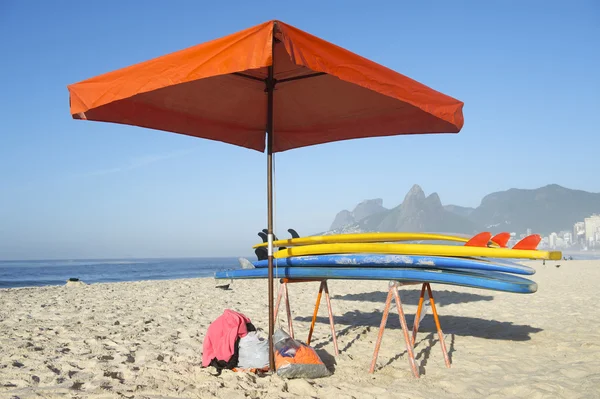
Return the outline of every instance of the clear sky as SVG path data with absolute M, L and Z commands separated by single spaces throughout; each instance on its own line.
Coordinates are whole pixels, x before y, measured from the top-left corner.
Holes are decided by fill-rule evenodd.
M 596 1 L 442 1 L 404 2 L 352 1 L 254 2 L 147 1 L 57 2 L 0 0 L 0 70 L 2 78 L 0 108 L 0 259 L 215 256 L 250 255 L 250 246 L 260 240 L 255 233 L 266 226 L 266 155 L 217 142 L 134 127 L 72 120 L 69 113 L 68 84 L 225 35 L 276 18 L 371 59 L 465 102 L 465 128 L 458 134 L 379 138 L 346 141 L 288 151 L 276 156 L 276 233 L 284 237 L 289 226 L 306 235 L 326 230 L 339 210 L 352 208 L 363 199 L 384 198 L 384 207 L 396 206 L 415 182 L 427 193 L 438 192 L 444 204 L 477 206 L 485 194 L 514 187 L 535 188 L 551 183 L 599 193 L 600 113 L 600 3 Z

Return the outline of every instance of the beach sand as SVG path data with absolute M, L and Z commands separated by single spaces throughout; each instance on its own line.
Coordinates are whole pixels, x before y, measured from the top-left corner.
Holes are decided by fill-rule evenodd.
M 396 309 L 391 310 L 374 375 L 368 372 L 386 297 L 387 281 L 329 281 L 341 354 L 334 358 L 326 306 L 323 300 L 312 343 L 332 371 L 332 376 L 313 380 L 286 380 L 274 375 L 263 376 L 225 371 L 217 377 L 213 368 L 201 368 L 202 342 L 208 325 L 228 307 L 246 314 L 257 327 L 267 330 L 266 280 L 234 281 L 229 290 L 217 289 L 213 278 L 63 286 L 0 290 L 0 398 L 211 398 L 285 398 L 289 397 L 348 398 L 429 398 L 433 397 L 490 398 L 555 398 L 600 397 L 600 312 L 595 302 L 597 289 L 600 285 L 600 261 L 575 261 L 545 262 L 526 262 L 538 270 L 532 278 L 539 285 L 535 294 L 513 294 L 432 284 L 452 366 L 446 369 L 431 312 L 422 322 L 414 349 L 422 378 L 412 377 Z M 291 284 L 289 288 L 296 337 L 306 340 L 319 283 Z M 419 293 L 417 285 L 400 289 L 408 324 L 412 326 Z M 280 313 L 280 324 L 286 326 L 284 308 Z

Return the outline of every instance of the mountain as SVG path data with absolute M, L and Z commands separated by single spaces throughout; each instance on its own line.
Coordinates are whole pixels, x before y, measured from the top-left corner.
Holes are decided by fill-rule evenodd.
M 493 233 L 504 231 L 524 233 L 529 229 L 538 234 L 545 235 L 563 230 L 572 230 L 574 224 L 595 213 L 600 214 L 600 193 L 592 193 L 580 190 L 573 190 L 554 184 L 535 189 L 511 189 L 490 194 L 484 197 L 477 208 L 472 208 L 453 205 L 443 206 L 437 192 L 426 196 L 421 187 L 415 184 L 406 195 L 402 203 L 391 209 L 383 208 L 381 199 L 363 201 L 352 212 L 342 211 L 336 217 L 330 231 L 324 234 L 381 231 L 420 231 L 470 234 L 481 231 L 489 231 Z
M 337 214 L 329 230 L 336 230 L 356 223 L 366 218 L 379 213 L 387 211 L 387 210 L 383 205 L 383 200 L 378 198 L 378 199 L 365 200 L 358 204 L 353 211 L 343 210 Z
M 471 234 L 480 230 L 478 226 L 465 217 L 446 210 L 443 206 L 437 193 L 433 193 L 426 197 L 420 186 L 414 185 L 406 195 L 403 202 L 395 208 L 389 210 L 382 207 L 380 202 L 378 207 L 369 208 L 370 212 L 365 212 L 366 216 L 359 219 L 356 215 L 356 208 L 351 217 L 348 211 L 338 212 L 331 229 L 330 234 L 358 232 L 381 231 L 429 231 L 463 233 Z
M 472 233 L 478 231 L 477 226 L 466 218 L 444 209 L 437 193 L 433 193 L 426 197 L 421 187 L 415 184 L 405 197 L 403 202 L 397 207 L 391 210 L 376 228 L 376 231 L 435 231 L 439 232 Z
M 600 213 L 600 193 L 592 193 L 580 190 L 574 190 L 554 184 L 535 189 L 510 189 L 506 191 L 492 193 L 483 198 L 480 205 L 468 216 L 472 221 L 479 224 L 493 232 L 506 231 L 524 232 L 529 228 L 536 233 L 544 235 L 563 230 L 572 230 L 574 224 L 595 213 Z
M 348 225 L 350 225 L 356 223 L 356 221 L 353 215 L 353 213 L 347 210 L 341 210 L 336 216 L 330 228 L 330 230 L 336 230 Z
M 448 211 L 463 217 L 469 217 L 475 209 L 476 208 L 458 206 L 456 205 L 445 205 L 444 208 Z

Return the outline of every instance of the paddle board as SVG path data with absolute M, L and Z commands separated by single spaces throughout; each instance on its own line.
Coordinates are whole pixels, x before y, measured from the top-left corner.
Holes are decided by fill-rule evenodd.
M 408 232 L 378 232 L 376 233 L 361 233 L 309 236 L 296 238 L 277 240 L 273 242 L 273 247 L 288 246 L 294 246 L 333 243 L 360 243 L 406 241 L 426 240 L 435 241 L 450 241 L 455 242 L 466 243 L 473 237 L 430 233 Z M 254 245 L 253 248 L 266 247 L 267 243 L 265 239 L 265 242 Z
M 400 255 L 358 254 L 344 254 L 342 255 L 326 255 L 300 256 L 274 260 L 274 266 L 281 267 L 364 267 L 387 268 L 398 268 L 403 267 L 416 268 L 486 270 L 527 275 L 535 275 L 535 269 L 515 262 L 500 260 L 491 261 L 480 259 L 434 256 Z M 268 260 L 261 260 L 252 263 L 257 268 L 263 268 L 268 267 Z
M 465 244 L 465 246 L 496 247 L 506 248 L 511 236 L 508 232 L 499 233 L 494 236 L 489 232 L 482 232 L 473 236 L 430 233 L 410 232 L 392 232 L 360 233 L 299 237 L 296 232 L 290 229 L 293 238 L 284 240 L 278 240 L 275 236 L 274 247 L 282 247 L 334 243 L 368 243 L 391 242 L 414 241 L 448 241 Z M 512 249 L 518 249 L 535 250 L 541 241 L 541 236 L 536 234 L 532 234 L 519 241 Z M 262 248 L 268 245 L 266 235 L 259 233 L 263 239 L 263 243 L 255 244 L 252 248 Z
M 435 256 L 478 257 L 505 258 L 522 259 L 541 259 L 558 260 L 562 259 L 562 253 L 558 251 L 524 250 L 518 249 L 477 247 L 448 245 L 422 244 L 398 244 L 376 243 L 339 243 L 335 244 L 327 244 L 309 245 L 285 248 L 274 253 L 274 258 L 283 258 L 295 256 L 332 254 L 367 253 L 390 254 L 424 255 Z
M 425 282 L 445 284 L 518 293 L 532 293 L 537 291 L 537 284 L 529 279 L 513 275 L 490 271 L 485 272 L 481 271 L 477 272 L 469 271 L 401 268 L 397 269 L 389 268 L 346 268 L 336 267 L 332 268 L 300 267 L 285 267 L 273 270 L 274 278 L 307 279 L 331 279 L 354 280 L 392 280 L 406 282 Z M 268 277 L 268 268 L 257 268 L 255 269 L 244 269 L 220 271 L 215 273 L 215 279 L 259 279 Z

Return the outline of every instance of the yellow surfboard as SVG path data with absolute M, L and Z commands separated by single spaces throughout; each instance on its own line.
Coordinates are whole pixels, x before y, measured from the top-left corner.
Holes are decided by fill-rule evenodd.
M 326 244 L 310 245 L 291 247 L 273 253 L 275 258 L 284 258 L 294 256 L 331 254 L 360 253 L 401 254 L 439 256 L 474 257 L 509 258 L 562 260 L 562 252 L 557 251 L 524 250 L 518 249 L 475 247 L 467 246 L 424 244 L 398 244 L 376 243 L 339 243 L 335 244 Z
M 319 244 L 342 243 L 371 243 L 384 242 L 405 241 L 426 240 L 437 241 L 468 242 L 471 237 L 464 237 L 452 235 L 447 235 L 430 233 L 408 232 L 385 232 L 381 233 L 361 233 L 311 236 L 273 241 L 273 247 L 287 247 Z M 268 243 L 264 242 L 253 246 L 253 248 L 266 247 Z

